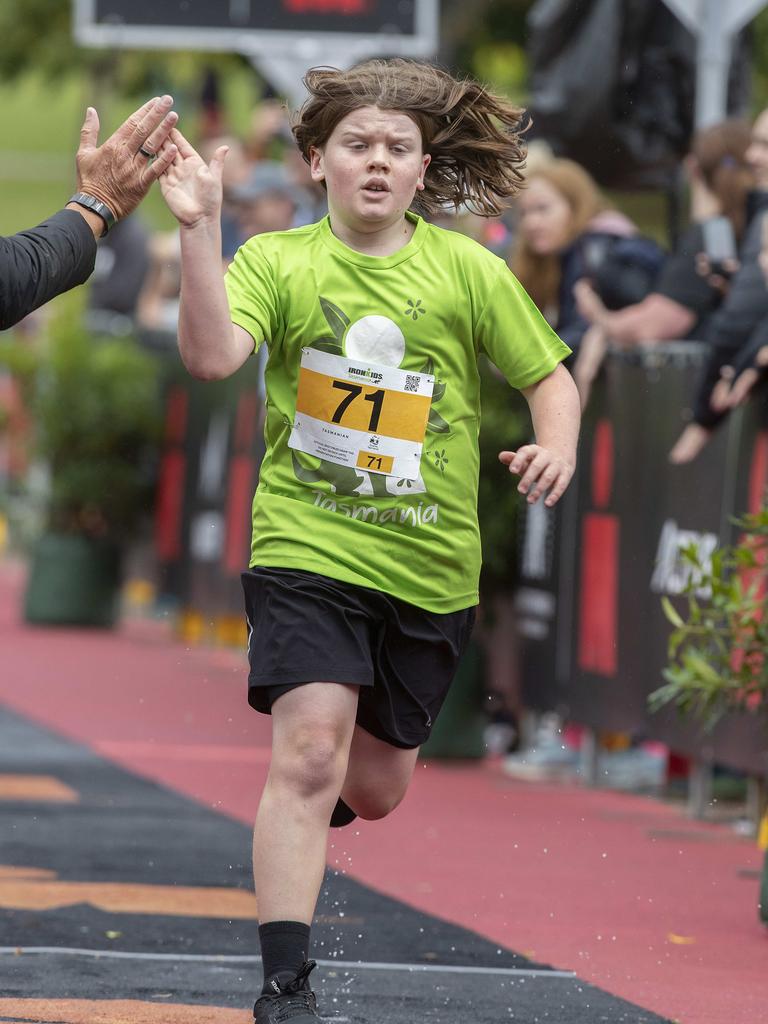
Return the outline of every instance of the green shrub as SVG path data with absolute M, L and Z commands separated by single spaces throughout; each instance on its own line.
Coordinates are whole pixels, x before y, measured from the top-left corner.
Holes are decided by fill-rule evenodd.
M 23 339 L 4 340 L 0 347 L 0 364 L 6 364 L 20 379 L 34 421 L 34 450 L 50 469 L 51 479 L 47 521 L 52 530 L 122 541 L 133 535 L 152 498 L 152 459 L 160 428 L 160 391 L 158 370 L 154 360 L 131 339 L 111 339 L 89 335 L 83 326 L 78 304 L 63 304 L 38 345 Z
M 768 623 L 766 591 L 768 572 L 768 506 L 764 503 L 761 509 L 736 521 L 741 536 L 736 544 L 717 549 L 708 565 L 703 563 L 694 544 L 681 553 L 692 570 L 686 591 L 687 614 L 681 615 L 668 597 L 663 599 L 664 611 L 674 628 L 669 641 L 669 663 L 663 674 L 667 684 L 650 695 L 651 710 L 670 704 L 698 718 L 709 729 L 730 711 L 750 711 L 764 713 L 768 710 Z

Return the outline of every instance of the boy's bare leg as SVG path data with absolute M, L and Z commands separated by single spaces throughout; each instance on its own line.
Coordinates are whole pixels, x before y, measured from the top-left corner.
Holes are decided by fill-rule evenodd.
M 280 697 L 272 706 L 273 734 L 270 770 L 257 815 L 253 845 L 254 878 L 260 924 L 285 920 L 311 924 L 325 869 L 329 820 L 344 782 L 357 709 L 358 687 L 329 683 L 312 683 L 297 687 Z
M 356 725 L 349 754 L 347 773 L 341 793 L 342 800 L 360 817 L 369 820 L 381 819 L 395 809 L 404 797 L 413 775 L 419 749 L 402 749 L 384 742 Z

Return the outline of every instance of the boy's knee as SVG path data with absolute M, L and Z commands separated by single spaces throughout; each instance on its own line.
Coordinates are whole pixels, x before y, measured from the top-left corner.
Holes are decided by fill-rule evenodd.
M 344 799 L 361 819 L 370 821 L 379 820 L 386 817 L 399 806 L 405 794 L 405 788 L 397 791 L 372 791 L 350 794 L 348 801 L 346 793 Z
M 315 725 L 310 728 L 297 730 L 273 761 L 272 771 L 299 796 L 308 797 L 332 790 L 339 791 L 346 769 L 346 750 L 342 734 L 335 728 Z

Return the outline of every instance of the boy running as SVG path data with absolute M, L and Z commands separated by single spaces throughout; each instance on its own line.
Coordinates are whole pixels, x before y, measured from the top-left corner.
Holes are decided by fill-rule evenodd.
M 347 72 L 315 68 L 305 79 L 310 95 L 295 122 L 293 133 L 314 179 L 327 187 L 329 216 L 316 225 L 253 237 L 240 248 L 223 283 L 220 271 L 221 178 L 225 146 L 206 165 L 177 130 L 171 137 L 179 152 L 161 179 L 163 195 L 181 225 L 182 279 L 179 343 L 184 364 L 199 379 L 220 379 L 234 373 L 263 342 L 268 346 L 266 453 L 254 502 L 251 568 L 243 575 L 249 631 L 249 703 L 273 718 L 272 760 L 256 820 L 253 851 L 265 985 L 254 1008 L 255 1024 L 311 1024 L 319 1018 L 308 979 L 310 927 L 325 868 L 328 827 L 385 817 L 401 802 L 413 773 L 419 747 L 428 737 L 472 629 L 481 557 L 477 518 L 479 401 L 478 352 L 485 352 L 530 405 L 537 443 L 499 454 L 532 504 L 543 497 L 550 508 L 563 495 L 574 470 L 579 419 L 577 390 L 561 362 L 570 352 L 550 329 L 502 261 L 465 236 L 429 225 L 410 208 L 429 213 L 467 203 L 484 215 L 497 214 L 519 185 L 523 160 L 520 111 L 472 81 L 459 81 L 429 65 L 398 59 L 366 62 Z

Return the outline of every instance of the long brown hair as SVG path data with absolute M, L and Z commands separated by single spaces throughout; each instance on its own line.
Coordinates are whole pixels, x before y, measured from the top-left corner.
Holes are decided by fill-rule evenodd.
M 575 162 L 567 159 L 553 159 L 540 164 L 533 175 L 526 179 L 526 184 L 539 179 L 545 181 L 566 199 L 571 211 L 571 218 L 566 244 L 570 243 L 583 233 L 589 224 L 599 213 L 613 208 L 587 171 Z M 519 230 L 510 262 L 511 268 L 540 310 L 547 311 L 556 305 L 561 281 L 561 269 L 560 255 L 556 253 L 541 255 L 534 252 L 524 237 Z
M 362 107 L 372 106 L 408 114 L 420 129 L 424 151 L 432 156 L 424 178 L 425 189 L 414 198 L 414 208 L 429 214 L 466 205 L 482 216 L 497 216 L 519 189 L 525 152 L 521 137 L 527 126 L 523 124 L 523 112 L 505 99 L 493 94 L 472 79 L 458 80 L 437 67 L 420 61 L 395 58 L 365 61 L 346 71 L 329 68 L 312 68 L 303 79 L 310 96 L 293 119 L 292 131 L 305 160 L 310 161 L 310 147 L 323 147 L 341 118 Z
M 700 131 L 694 136 L 691 151 L 706 186 L 715 196 L 720 204 L 723 215 L 730 219 L 737 239 L 741 237 L 745 227 L 748 192 L 754 187 L 754 179 L 744 157 L 751 141 L 750 127 L 746 122 L 738 119 L 728 119 Z

